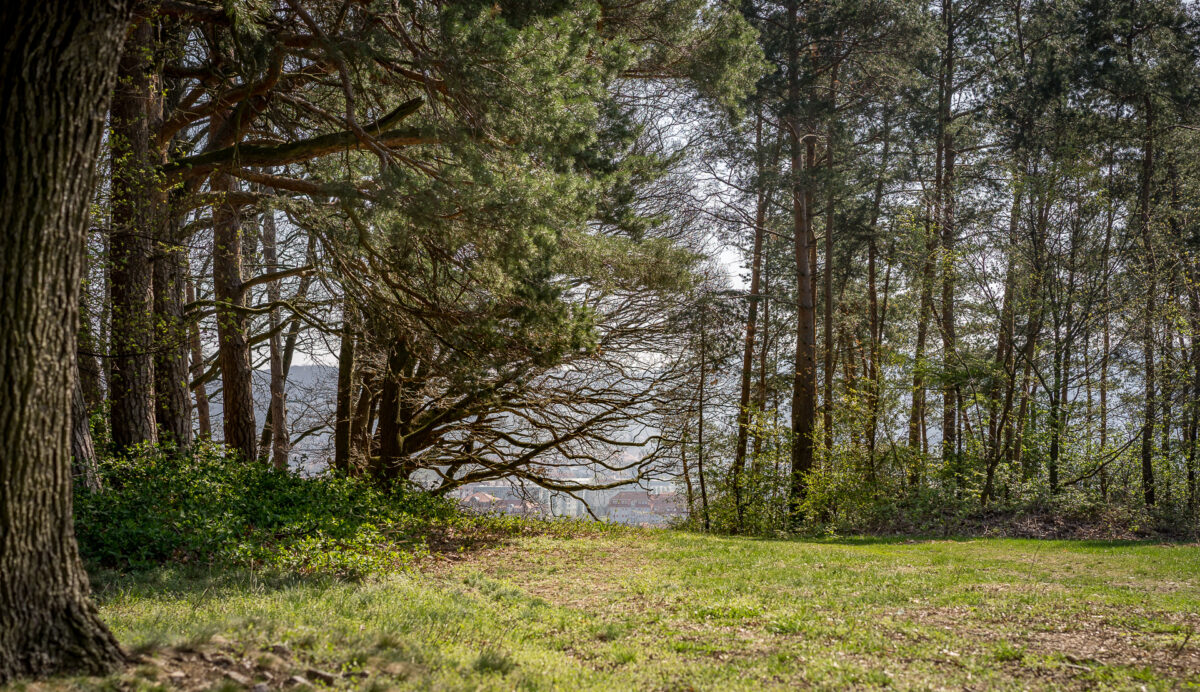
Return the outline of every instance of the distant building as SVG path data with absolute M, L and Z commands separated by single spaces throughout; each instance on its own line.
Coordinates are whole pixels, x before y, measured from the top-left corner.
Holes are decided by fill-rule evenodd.
M 581 490 L 572 494 L 534 486 L 522 488 L 505 482 L 493 482 L 470 484 L 457 489 L 450 494 L 466 509 L 483 514 L 496 514 L 587 519 L 593 517 L 616 523 L 638 526 L 662 526 L 685 514 L 684 504 L 668 484 L 651 482 L 648 489 L 628 486 L 598 490 Z M 556 479 L 568 484 L 582 486 L 605 481 L 595 476 L 571 475 L 559 470 Z
M 496 506 L 500 501 L 500 499 L 490 494 L 482 492 L 475 492 L 461 498 L 460 502 L 469 509 L 484 513 L 496 511 Z
M 616 493 L 609 501 L 604 515 L 611 521 L 623 524 L 643 526 L 657 526 L 665 524 L 675 517 L 683 516 L 684 511 L 675 493 L 653 494 L 644 490 L 627 490 Z
M 502 498 L 486 492 L 473 492 L 459 498 L 460 503 L 469 510 L 484 514 L 502 514 L 520 516 L 540 516 L 542 512 L 541 506 L 537 503 L 511 496 Z

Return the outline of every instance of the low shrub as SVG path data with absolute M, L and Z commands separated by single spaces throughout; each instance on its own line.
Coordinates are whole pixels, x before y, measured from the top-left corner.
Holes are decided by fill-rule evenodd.
M 139 570 L 166 563 L 201 565 L 218 564 L 355 578 L 375 572 L 401 568 L 425 551 L 425 533 L 430 523 L 455 518 L 453 503 L 403 486 L 385 490 L 359 479 L 330 476 L 304 478 L 258 463 L 227 459 L 221 446 L 202 440 L 184 455 L 165 447 L 139 449 L 127 455 L 101 459 L 99 469 L 104 490 L 94 494 L 78 487 L 75 499 L 76 532 L 83 557 L 91 566 L 122 570 Z

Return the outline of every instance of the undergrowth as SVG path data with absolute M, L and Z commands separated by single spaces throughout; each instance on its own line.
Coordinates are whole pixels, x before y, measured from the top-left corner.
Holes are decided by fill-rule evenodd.
M 167 447 L 137 449 L 131 454 L 100 459 L 99 468 L 103 491 L 92 493 L 78 487 L 75 500 L 76 532 L 83 557 L 90 567 L 120 570 L 143 570 L 164 564 L 242 567 L 353 578 L 377 572 L 401 569 L 427 551 L 425 537 L 431 524 L 454 521 L 457 515 L 452 502 L 400 486 L 384 490 L 360 479 L 331 476 L 304 478 L 263 464 L 226 458 L 222 446 L 200 441 L 185 455 Z
M 81 553 L 91 571 L 143 572 L 160 567 L 250 570 L 288 575 L 351 579 L 404 570 L 432 552 L 458 551 L 519 536 L 542 535 L 565 537 L 620 531 L 624 528 L 589 522 L 474 515 L 461 512 L 453 501 L 403 484 L 385 489 L 365 479 L 332 475 L 303 477 L 262 464 L 226 457 L 223 446 L 202 440 L 184 454 L 167 446 L 138 448 L 126 455 L 101 458 L 98 466 L 103 489 L 96 493 L 77 486 L 75 494 L 75 526 Z

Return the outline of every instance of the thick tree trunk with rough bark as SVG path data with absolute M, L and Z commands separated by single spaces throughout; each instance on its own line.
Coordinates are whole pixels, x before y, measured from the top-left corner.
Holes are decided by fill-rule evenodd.
M 0 310 L 0 388 L 6 398 L 0 409 L 0 685 L 19 678 L 67 672 L 104 673 L 119 665 L 125 658 L 90 602 L 88 582 L 77 551 L 72 518 L 71 412 L 80 288 L 87 210 L 121 43 L 130 14 L 130 3 L 120 2 L 9 2 L 0 6 L 0 24 L 7 28 L 0 58 L 1 149 L 5 154 L 0 184 Z
M 257 450 L 251 368 L 242 269 L 241 210 L 236 204 L 226 201 L 213 206 L 214 239 L 213 260 L 214 291 L 217 302 L 218 359 L 222 378 L 224 444 L 246 461 L 256 459 Z M 212 176 L 211 189 L 215 193 L 235 191 L 235 184 L 231 176 L 218 172 Z
M 155 416 L 161 439 L 173 441 L 180 449 L 187 449 L 192 443 L 191 398 L 189 388 L 189 324 L 184 315 L 184 291 L 186 280 L 187 258 L 183 248 L 175 244 L 173 238 L 166 238 L 160 245 L 153 267 L 154 305 L 156 317 L 154 366 Z
M 110 387 L 112 440 L 120 448 L 157 440 L 155 419 L 153 357 L 155 338 L 152 256 L 164 209 L 156 173 L 161 157 L 156 160 L 150 137 L 162 116 L 159 84 L 149 57 L 153 36 L 150 20 L 140 20 L 126 39 L 119 63 L 116 87 L 111 108 L 112 214 L 109 257 L 112 311 L 111 376 Z

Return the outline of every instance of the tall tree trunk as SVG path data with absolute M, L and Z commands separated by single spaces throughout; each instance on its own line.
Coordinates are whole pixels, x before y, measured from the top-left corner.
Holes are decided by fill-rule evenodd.
M 877 287 L 877 272 L 879 221 L 881 213 L 885 177 L 883 172 L 887 171 L 890 161 L 891 125 L 891 105 L 884 108 L 882 128 L 882 154 L 880 160 L 880 172 L 877 176 L 874 191 L 868 241 L 868 315 L 870 336 L 868 370 L 866 441 L 870 471 L 874 474 L 882 380 L 880 363 L 883 332 Z
M 161 87 L 152 63 L 153 27 L 149 19 L 140 19 L 126 40 L 118 66 L 118 78 L 111 108 L 112 200 L 112 222 L 109 257 L 111 277 L 112 326 L 110 398 L 111 436 L 119 449 L 157 440 L 153 391 L 154 309 L 152 254 L 164 210 L 156 172 L 158 164 L 151 141 L 162 117 Z
M 835 371 L 834 358 L 835 353 L 833 316 L 834 312 L 833 279 L 833 234 L 835 217 L 833 176 L 834 164 L 834 145 L 831 133 L 827 146 L 828 189 L 826 196 L 826 214 L 824 234 L 824 260 L 823 283 L 824 287 L 823 306 L 823 360 L 824 382 L 822 415 L 823 425 L 823 441 L 827 460 L 832 461 L 833 437 L 833 387 Z M 836 68 L 832 73 L 832 80 L 836 83 Z
M 1154 172 L 1154 108 L 1148 98 L 1144 106 L 1145 128 L 1143 144 L 1140 189 L 1138 199 L 1138 212 L 1145 257 L 1147 289 L 1143 327 L 1144 393 L 1144 416 L 1141 447 L 1141 469 L 1143 496 L 1146 506 L 1155 505 L 1155 488 L 1153 462 L 1153 432 L 1156 421 L 1154 323 L 1156 316 L 1157 269 L 1151 227 L 1150 194 Z
M 1115 206 L 1113 202 L 1115 196 L 1112 192 L 1113 164 L 1115 153 L 1110 151 L 1108 169 L 1105 235 L 1101 261 L 1102 298 L 1103 302 L 1102 349 L 1099 378 L 1099 455 L 1103 456 L 1107 448 L 1108 426 L 1108 374 L 1111 351 L 1111 322 L 1110 314 L 1112 310 L 1109 281 L 1110 273 L 1109 269 L 1112 233 L 1115 219 Z M 1108 501 L 1108 474 L 1106 465 L 1102 465 L 1099 474 L 1099 480 L 1102 500 Z
M 737 427 L 738 431 L 732 475 L 732 479 L 739 530 L 742 522 L 742 509 L 740 477 L 744 468 L 750 424 L 750 393 L 759 300 L 760 276 L 765 228 L 766 197 L 762 148 L 762 134 L 763 120 L 760 114 L 756 122 L 756 153 L 758 160 L 757 172 L 758 178 L 754 235 L 751 268 L 750 298 L 745 331 Z
M 997 333 L 997 346 L 993 366 L 993 376 L 988 395 L 988 442 L 986 450 L 984 487 L 981 494 L 981 503 L 985 508 L 994 495 L 995 473 L 1003 454 L 1003 434 L 1010 424 L 1015 383 L 1015 362 L 1014 353 L 1015 331 L 1015 307 L 1018 267 L 1015 257 L 1022 195 L 1021 186 L 1017 183 L 1018 167 L 1013 168 L 1013 198 L 1010 214 L 1007 251 L 1009 255 Z
M 68 673 L 106 674 L 126 659 L 90 601 L 88 580 L 77 551 L 72 514 L 71 430 L 79 299 L 88 206 L 122 39 L 131 13 L 129 2 L 83 3 L 17 0 L 0 5 L 0 24 L 7 28 L 0 60 L 0 103 L 4 104 L 0 134 L 4 171 L 0 178 L 0 282 L 0 391 L 6 392 L 0 418 L 0 686 L 18 678 Z
M 185 319 L 183 298 L 186 283 L 187 261 L 186 249 L 176 243 L 173 224 L 165 226 L 166 232 L 154 261 L 153 275 L 155 312 L 158 323 L 155 332 L 154 382 L 155 392 L 155 416 L 161 439 L 172 440 L 181 450 L 190 447 L 192 442 L 191 399 L 189 388 L 189 321 Z
M 808 191 L 803 177 L 812 171 L 807 169 L 803 174 L 802 142 L 799 136 L 800 123 L 793 121 L 790 126 L 793 206 L 793 233 L 797 288 L 797 330 L 794 379 L 792 397 L 791 512 L 794 520 L 798 519 L 807 491 L 807 476 L 813 467 L 815 402 L 816 396 L 815 369 L 815 317 L 810 239 L 810 208 L 808 204 Z M 793 94 L 793 102 L 798 104 L 798 94 Z
M 257 454 L 256 433 L 250 357 L 242 266 L 243 253 L 241 208 L 227 199 L 213 206 L 214 241 L 213 256 L 214 291 L 217 305 L 218 360 L 222 378 L 223 422 L 224 444 L 244 460 L 254 460 Z M 211 188 L 214 193 L 227 193 L 237 190 L 233 178 L 227 174 L 219 172 L 212 175 Z
M 769 250 L 770 246 L 769 237 L 764 237 L 765 248 L 762 275 L 761 300 L 763 311 L 762 317 L 761 344 L 759 355 L 759 376 L 755 396 L 755 407 L 762 419 L 759 431 L 755 436 L 753 454 L 757 468 L 757 460 L 760 454 L 764 433 L 762 432 L 766 422 L 768 365 L 770 344 L 770 264 L 767 258 L 771 256 Z
M 939 117 L 938 121 L 943 163 L 938 185 L 938 217 L 942 238 L 942 288 L 941 313 L 943 349 L 943 367 L 947 380 L 943 387 L 942 460 L 953 471 L 956 487 L 961 488 L 965 482 L 964 473 L 958 453 L 958 423 L 959 395 L 955 308 L 956 244 L 957 231 L 955 215 L 954 170 L 956 154 L 952 122 L 952 103 L 955 93 L 955 33 L 954 0 L 942 0 L 942 11 L 945 35 Z
M 1190 423 L 1187 433 L 1187 506 L 1193 514 L 1197 508 L 1197 440 L 1200 427 L 1200 296 L 1195 281 L 1196 272 L 1193 266 L 1189 272 L 1193 278 L 1188 287 L 1189 303 L 1191 374 L 1191 394 L 1189 403 Z
M 927 365 L 925 363 L 929 321 L 932 315 L 933 297 L 934 261 L 937 250 L 939 235 L 929 226 L 928 216 L 925 229 L 926 241 L 926 255 L 921 277 L 920 302 L 916 338 L 914 351 L 911 402 L 908 430 L 908 446 L 914 456 L 919 456 L 924 450 L 923 444 L 926 438 L 925 427 L 926 401 L 925 378 Z M 914 459 L 909 474 L 909 484 L 915 487 L 920 481 L 918 460 Z

